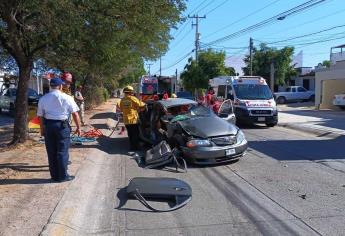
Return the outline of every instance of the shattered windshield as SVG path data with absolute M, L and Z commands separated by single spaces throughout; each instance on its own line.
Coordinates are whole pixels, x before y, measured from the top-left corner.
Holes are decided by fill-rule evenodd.
M 214 113 L 208 108 L 202 105 L 196 105 L 188 104 L 190 105 L 185 105 L 172 107 L 168 109 L 168 112 L 175 117 L 172 120 L 172 122 L 176 121 L 189 119 L 199 117 L 205 117 L 212 116 Z

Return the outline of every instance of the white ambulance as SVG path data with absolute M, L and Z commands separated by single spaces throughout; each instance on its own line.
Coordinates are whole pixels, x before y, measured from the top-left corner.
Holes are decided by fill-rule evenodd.
M 278 113 L 275 100 L 271 91 L 264 78 L 257 76 L 222 76 L 214 78 L 209 81 L 209 85 L 213 88 L 217 97 L 222 97 L 226 99 L 230 99 L 233 101 L 236 118 L 237 123 L 263 123 L 270 127 L 277 125 L 278 121 Z

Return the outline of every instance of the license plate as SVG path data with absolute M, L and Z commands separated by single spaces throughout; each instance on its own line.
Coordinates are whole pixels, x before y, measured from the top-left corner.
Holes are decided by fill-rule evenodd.
M 258 117 L 258 121 L 265 121 L 265 117 Z
M 235 149 L 227 149 L 226 152 L 226 156 L 228 156 L 232 155 L 236 153 Z

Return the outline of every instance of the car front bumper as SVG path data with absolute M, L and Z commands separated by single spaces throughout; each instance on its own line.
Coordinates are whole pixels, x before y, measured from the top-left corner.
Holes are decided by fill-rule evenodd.
M 203 165 L 214 164 L 224 163 L 239 159 L 241 157 L 244 155 L 248 147 L 247 140 L 238 145 L 226 146 L 199 147 L 193 148 L 181 147 L 185 160 L 191 163 Z M 234 149 L 235 153 L 227 156 L 225 151 L 230 149 Z

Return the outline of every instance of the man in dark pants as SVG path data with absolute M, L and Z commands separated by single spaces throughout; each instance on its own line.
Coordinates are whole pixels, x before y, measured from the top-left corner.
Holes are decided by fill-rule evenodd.
M 145 104 L 138 99 L 134 96 L 133 95 L 133 87 L 131 86 L 126 86 L 123 91 L 124 93 L 124 98 L 121 99 L 120 104 L 120 110 L 122 111 L 123 115 L 123 119 L 128 135 L 130 143 L 130 149 L 133 150 L 138 150 L 139 148 L 139 129 L 138 125 L 139 117 L 138 111 L 145 107 Z
M 70 144 L 70 138 L 71 128 L 68 121 L 69 114 L 72 114 L 75 123 L 77 127 L 76 132 L 80 136 L 80 122 L 78 114 L 79 108 L 72 97 L 62 92 L 62 85 L 65 83 L 59 78 L 53 78 L 50 82 L 51 91 L 39 100 L 37 114 L 40 118 L 41 122 L 41 135 L 44 135 L 46 148 L 48 156 L 49 168 L 52 180 L 61 182 L 71 180 L 74 178 L 68 175 L 67 170 L 68 161 L 69 157 L 68 153 Z

